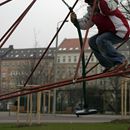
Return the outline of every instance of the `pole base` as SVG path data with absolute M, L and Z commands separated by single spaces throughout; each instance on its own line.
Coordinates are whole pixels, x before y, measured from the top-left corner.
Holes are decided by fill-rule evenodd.
M 79 117 L 79 115 L 87 115 L 96 114 L 98 111 L 95 109 L 87 109 L 89 110 L 85 109 L 81 109 L 83 110 L 78 110 L 74 113 L 78 116 L 76 117 Z

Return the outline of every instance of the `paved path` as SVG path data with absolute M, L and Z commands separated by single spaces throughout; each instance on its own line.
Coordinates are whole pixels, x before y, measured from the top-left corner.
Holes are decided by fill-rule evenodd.
M 94 123 L 105 122 L 109 122 L 113 120 L 120 119 L 121 119 L 123 118 L 119 115 L 96 115 L 98 114 L 94 115 L 86 115 L 78 117 L 76 115 L 70 114 L 54 114 L 56 115 L 52 114 L 41 114 L 40 117 L 35 114 L 33 114 L 32 117 L 32 122 L 33 122 L 37 123 L 38 121 L 43 122 L 54 122 L 52 123 L 58 122 L 75 123 Z M 0 123 L 10 123 L 15 122 L 13 123 L 17 122 L 17 119 L 19 119 L 19 122 L 25 122 L 26 124 L 27 120 L 27 114 L 19 114 L 19 116 L 17 116 L 17 114 L 13 112 L 12 111 L 9 116 L 9 113 L 10 112 L 0 112 Z M 130 118 L 130 117 L 126 117 L 126 118 Z

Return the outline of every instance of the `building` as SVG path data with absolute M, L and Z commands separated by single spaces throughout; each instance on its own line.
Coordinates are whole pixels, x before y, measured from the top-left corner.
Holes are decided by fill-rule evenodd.
M 91 81 L 86 81 L 86 87 L 88 92 L 88 88 L 95 88 L 91 91 L 97 91 L 97 94 L 96 92 L 95 95 L 95 99 L 92 97 L 94 97 L 94 93 L 92 92 L 91 92 L 89 104 L 94 107 L 98 108 L 102 111 L 103 111 L 107 110 L 112 111 L 112 109 L 116 111 L 119 109 L 120 101 L 120 85 L 121 77 L 117 77 L 113 78 L 104 78 Z M 79 57 L 80 51 L 80 46 L 79 39 L 64 39 L 62 43 L 60 44 L 58 48 L 57 61 L 57 72 L 56 76 L 58 76 L 57 79 L 58 80 L 70 79 L 71 78 L 73 79 L 77 65 Z M 67 87 L 66 88 L 70 94 L 70 95 L 65 94 L 65 88 L 59 89 L 64 92 L 59 92 L 59 102 L 62 100 L 63 101 L 65 101 L 65 104 L 72 104 L 69 106 L 71 106 L 79 102 L 81 103 L 82 101 L 81 97 L 82 98 L 83 96 L 82 91 L 78 92 L 75 91 L 77 87 L 82 89 L 82 84 L 83 83 L 79 84 L 70 85 Z M 130 43 L 129 39 L 126 43 L 119 48 L 117 49 L 122 52 L 121 53 L 125 55 L 128 60 L 129 60 L 130 54 L 130 50 L 129 41 Z M 91 50 L 86 41 L 86 45 L 84 50 L 85 58 L 85 63 L 88 60 L 91 53 Z M 98 63 L 98 62 L 93 54 L 92 56 L 87 67 L 86 68 L 86 72 L 93 66 Z M 88 75 L 90 75 L 102 72 L 102 71 L 104 68 L 102 66 L 98 65 L 98 66 L 87 74 Z M 78 76 L 82 76 L 82 64 L 80 64 L 80 67 L 78 72 Z M 96 101 L 100 96 L 101 100 L 99 99 L 101 101 Z M 67 102 L 68 97 L 72 97 L 68 100 Z M 100 104 L 102 106 L 97 106 Z M 71 88 L 75 88 L 71 90 Z M 64 99 L 60 99 L 61 97 Z M 77 97 L 77 101 L 76 99 L 75 97 Z M 72 102 L 69 101 L 73 100 L 72 101 Z M 98 89 L 99 89 L 98 91 L 97 90 Z
M 80 51 L 80 44 L 78 39 L 72 38 L 74 39 L 64 39 L 62 43 L 58 46 L 57 51 L 56 50 L 56 48 L 50 48 L 45 56 L 41 61 L 28 83 L 30 85 L 36 85 L 56 82 L 69 79 L 71 78 L 73 79 L 77 65 L 79 57 Z M 30 73 L 31 73 L 37 62 L 41 57 L 46 48 L 36 48 L 18 49 L 14 49 L 13 46 L 9 46 L 9 48 L 4 48 L 0 49 L 0 91 L 1 93 L 6 92 L 13 91 L 18 88 L 19 85 L 23 85 L 27 79 Z M 67 107 L 73 107 L 80 101 L 82 101 L 82 97 L 83 95 L 80 90 L 76 91 L 76 88 L 81 88 L 82 90 L 82 83 L 77 83 L 79 84 L 74 84 L 66 86 L 61 87 L 63 88 L 57 89 L 56 97 L 57 105 L 60 108 L 57 110 L 64 110 L 69 108 Z M 110 79 L 108 78 L 103 78 L 105 79 L 100 79 L 92 81 L 86 81 L 87 85 L 86 84 L 86 88 L 95 86 L 106 90 L 110 89 L 110 91 L 113 91 L 110 83 Z M 125 44 L 119 50 L 127 57 L 128 61 L 130 56 L 129 50 L 130 50 L 129 44 Z M 86 72 L 93 66 L 98 63 L 98 62 L 94 56 L 93 54 L 86 68 Z M 91 53 L 91 50 L 86 41 L 85 50 L 84 48 L 85 59 L 86 64 L 88 60 Z M 99 65 L 97 67 L 88 73 L 86 74 L 89 75 L 99 73 L 101 72 L 103 68 Z M 81 61 L 80 66 L 78 73 L 78 76 L 82 76 L 82 63 Z M 57 52 L 57 61 L 55 58 L 56 54 L 55 52 Z M 51 107 L 52 109 L 53 100 L 52 102 Z M 118 86 L 118 90 L 120 89 Z
M 27 78 L 37 63 L 38 59 L 39 60 L 46 48 L 37 48 L 19 49 L 14 49 L 13 46 L 9 46 L 9 48 L 2 48 L 0 51 L 0 88 L 1 92 L 5 91 L 8 92 L 13 90 L 17 88 L 17 85 L 23 85 L 25 82 Z M 52 82 L 53 80 L 54 73 L 53 71 L 54 57 L 55 49 L 51 47 L 45 56 L 44 59 L 42 59 L 39 65 L 28 83 L 29 84 L 39 84 L 43 83 Z
M 76 70 L 77 64 L 78 62 L 81 49 L 79 39 L 64 39 L 62 43 L 60 44 L 58 48 L 57 61 L 57 75 L 62 75 L 62 79 L 64 79 L 68 77 L 71 78 L 73 78 L 74 75 Z M 88 43 L 85 44 L 84 54 L 85 60 L 85 64 L 86 64 L 90 54 L 91 54 L 91 50 L 89 46 L 88 47 Z M 86 68 L 86 72 L 94 65 L 98 62 L 97 61 L 93 54 L 92 56 L 87 67 Z M 78 72 L 78 76 L 82 76 L 82 61 L 81 59 L 79 71 Z M 88 74 L 93 74 L 97 72 L 97 69 L 95 69 L 93 70 Z M 61 76 L 60 77 L 61 79 Z

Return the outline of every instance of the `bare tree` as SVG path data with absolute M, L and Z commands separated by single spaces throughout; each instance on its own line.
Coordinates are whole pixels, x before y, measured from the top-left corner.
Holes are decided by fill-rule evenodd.
M 119 7 L 128 20 L 130 20 L 130 1 L 128 0 L 122 0 L 120 3 Z
M 53 81 L 53 63 L 50 63 L 50 61 L 46 60 L 42 62 L 41 63 L 38 67 L 37 69 L 32 76 L 28 83 L 30 85 L 37 85 L 47 83 L 49 83 Z M 30 59 L 26 60 L 22 61 L 22 62 L 18 67 L 17 65 L 16 71 L 17 69 L 17 73 L 18 74 L 14 75 L 14 79 L 17 85 L 23 85 L 31 72 L 32 72 L 34 66 L 36 61 L 33 60 L 35 59 Z
M 26 81 L 28 77 L 33 70 L 37 63 L 40 57 L 39 52 L 42 48 L 38 49 L 37 47 L 38 45 L 37 34 L 35 30 L 34 31 L 34 47 L 35 48 L 31 49 L 31 57 L 26 57 L 26 59 L 22 59 L 20 60 L 20 64 L 21 65 L 17 66 L 16 70 L 17 74 L 15 75 L 14 76 L 15 81 L 17 85 L 23 85 Z M 54 59 L 53 55 L 51 57 L 47 56 L 45 56 L 45 57 L 40 63 L 35 71 L 28 82 L 29 85 L 37 85 L 42 84 L 49 83 L 53 82 L 54 74 Z M 44 49 L 43 50 L 44 52 Z

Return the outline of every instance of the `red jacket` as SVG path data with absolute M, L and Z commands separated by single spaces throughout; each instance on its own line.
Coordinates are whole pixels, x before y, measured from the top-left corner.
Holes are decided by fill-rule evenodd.
M 128 39 L 130 32 L 130 28 L 128 23 L 125 17 L 120 11 L 118 8 L 117 3 L 113 0 L 100 0 L 98 3 L 99 12 L 95 13 L 92 18 L 92 22 L 97 26 L 99 34 L 100 33 L 108 32 L 112 32 L 114 33 L 118 36 L 125 39 Z M 87 27 L 87 21 L 89 20 L 88 16 L 89 17 L 91 13 L 90 11 L 91 11 L 89 8 L 88 14 L 87 14 L 81 19 L 79 19 L 79 24 L 80 22 L 81 29 L 84 29 L 84 27 Z M 85 23 L 86 21 L 86 25 Z M 92 26 L 92 23 L 91 24 Z

